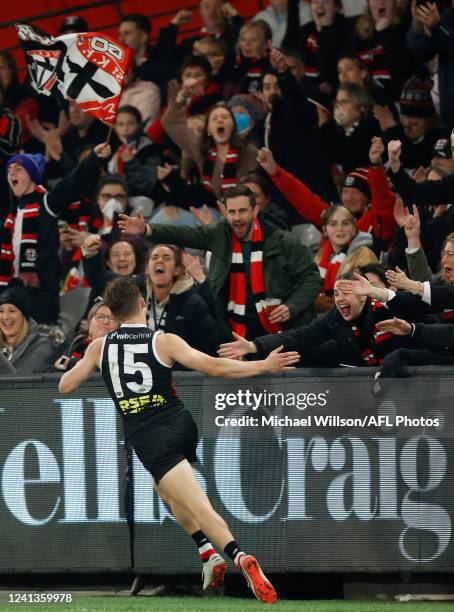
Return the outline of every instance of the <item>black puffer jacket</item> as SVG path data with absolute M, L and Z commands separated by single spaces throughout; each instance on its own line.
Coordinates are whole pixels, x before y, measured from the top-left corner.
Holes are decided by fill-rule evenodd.
M 208 303 L 203 296 L 207 290 L 211 293 L 207 280 L 202 284 L 200 292 L 191 278 L 186 277 L 176 281 L 167 300 L 165 323 L 163 331 L 167 333 L 174 333 L 183 339 L 194 348 L 215 357 L 220 341 L 220 331 L 215 319 L 211 313 Z M 152 296 L 150 285 L 146 283 L 148 301 Z M 177 364 L 175 369 L 185 369 Z
M 390 318 L 390 314 L 388 309 L 381 307 L 376 308 L 371 300 L 367 300 L 359 317 L 350 323 L 343 318 L 335 306 L 308 325 L 278 334 L 273 334 L 257 338 L 253 341 L 257 348 L 258 358 L 262 358 L 282 344 L 285 351 L 300 351 L 302 359 L 300 366 L 334 367 L 344 364 L 361 367 L 367 366 L 363 354 L 366 343 L 372 349 L 377 360 L 382 360 L 386 354 L 397 348 L 407 345 L 407 340 L 396 336 L 392 336 L 379 342 L 375 342 L 375 323 Z M 361 330 L 363 338 L 362 343 L 354 333 L 352 324 Z

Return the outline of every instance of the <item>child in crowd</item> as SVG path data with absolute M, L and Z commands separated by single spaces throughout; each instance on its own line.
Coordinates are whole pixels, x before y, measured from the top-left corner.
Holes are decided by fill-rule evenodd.
M 157 175 L 157 169 L 160 159 L 151 141 L 142 131 L 142 117 L 139 111 L 134 106 L 123 106 L 118 110 L 115 125 L 115 132 L 121 144 L 109 162 L 108 167 L 109 173 L 124 176 L 130 196 L 143 196 L 152 197 Z

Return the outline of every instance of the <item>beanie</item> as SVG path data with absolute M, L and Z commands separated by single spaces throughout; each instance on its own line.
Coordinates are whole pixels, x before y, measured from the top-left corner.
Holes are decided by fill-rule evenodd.
M 29 175 L 32 181 L 37 185 L 41 184 L 45 167 L 45 157 L 41 154 L 16 154 L 7 161 L 6 170 L 8 171 L 9 166 L 14 163 L 22 165 Z
M 253 94 L 237 94 L 230 98 L 227 104 L 228 108 L 231 110 L 236 106 L 240 106 L 244 108 L 248 113 L 253 120 L 257 122 L 261 120 L 266 116 L 267 112 L 265 105 L 258 97 Z
M 29 300 L 28 295 L 25 289 L 20 287 L 7 287 L 0 295 L 0 305 L 7 304 L 12 304 L 21 311 L 24 317 L 28 319 L 30 315 L 31 308 Z
M 368 170 L 364 168 L 357 168 L 347 175 L 344 181 L 343 187 L 355 188 L 365 194 L 370 201 L 371 195 L 370 188 L 368 178 Z
M 430 78 L 424 79 L 414 74 L 406 83 L 403 88 L 400 99 L 401 114 L 413 117 L 429 117 L 436 113 L 432 98 L 431 93 L 433 82 Z

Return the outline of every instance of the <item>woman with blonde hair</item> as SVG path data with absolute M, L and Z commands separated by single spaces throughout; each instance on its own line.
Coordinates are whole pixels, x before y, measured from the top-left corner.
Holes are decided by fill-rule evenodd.
M 322 312 L 328 309 L 334 302 L 332 295 L 336 278 L 342 274 L 371 263 L 378 263 L 378 259 L 370 248 L 373 243 L 373 238 L 370 233 L 358 231 L 355 218 L 349 210 L 341 205 L 334 205 L 326 209 L 322 218 L 322 232 L 325 239 L 316 255 L 315 260 L 324 283 L 322 291 L 316 301 L 316 311 Z
M 270 26 L 264 20 L 257 20 L 246 23 L 240 30 L 237 45 L 237 53 L 235 63 L 231 75 L 226 78 L 228 82 L 225 93 L 225 98 L 230 98 L 233 93 L 254 93 L 260 90 L 262 76 L 270 67 L 268 56 L 271 48 L 272 32 Z
M 0 375 L 41 373 L 47 371 L 55 357 L 57 351 L 56 346 L 52 342 L 48 333 L 41 328 L 30 316 L 31 306 L 26 290 L 22 287 L 12 286 L 5 289 L 0 295 Z

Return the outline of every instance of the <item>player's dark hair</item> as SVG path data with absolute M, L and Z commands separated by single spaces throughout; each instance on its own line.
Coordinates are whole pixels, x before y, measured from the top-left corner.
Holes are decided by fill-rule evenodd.
M 139 313 L 139 307 L 138 303 L 141 296 L 139 288 L 134 280 L 128 277 L 121 277 L 115 279 L 108 284 L 104 292 L 103 298 L 104 302 L 110 309 L 115 318 L 122 322 Z

